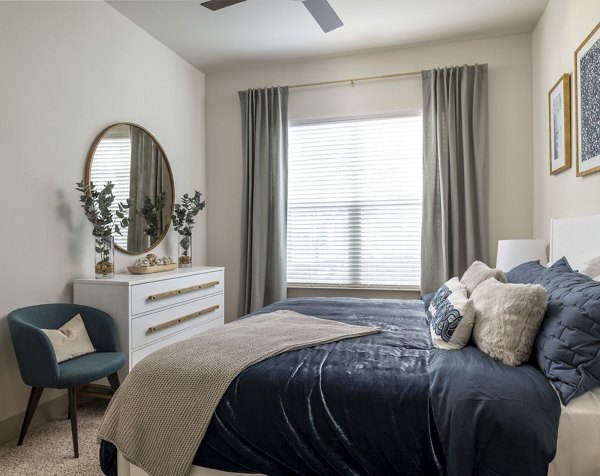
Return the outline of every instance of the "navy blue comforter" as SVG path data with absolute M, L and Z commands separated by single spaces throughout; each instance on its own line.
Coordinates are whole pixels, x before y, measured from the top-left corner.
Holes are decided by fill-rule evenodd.
M 473 347 L 455 351 L 432 349 L 427 316 L 422 301 L 303 298 L 283 301 L 264 308 L 260 312 L 289 309 L 305 314 L 360 325 L 376 325 L 383 329 L 382 333 L 290 352 L 270 358 L 247 369 L 232 383 L 220 403 L 194 460 L 194 464 L 227 471 L 261 473 L 271 475 L 499 475 L 524 476 L 545 475 L 555 452 L 560 406 L 557 396 L 543 375 L 532 366 L 510 367 L 497 362 Z M 101 448 L 101 463 L 105 474 L 116 475 L 114 446 L 104 442 Z

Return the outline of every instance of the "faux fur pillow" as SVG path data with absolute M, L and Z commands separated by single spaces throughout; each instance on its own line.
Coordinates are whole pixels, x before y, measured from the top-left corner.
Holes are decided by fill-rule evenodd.
M 467 344 L 471 336 L 474 319 L 474 309 L 472 301 L 467 296 L 466 287 L 455 277 L 442 285 L 433 298 L 429 307 L 432 316 L 430 327 L 432 342 L 435 347 L 447 349 L 460 349 Z
M 526 362 L 531 355 L 533 344 L 545 313 L 547 305 L 547 293 L 544 287 L 534 284 L 504 284 L 491 277 L 479 285 L 471 296 L 475 309 L 475 322 L 473 330 L 473 340 L 478 348 L 495 359 L 508 365 L 516 366 Z
M 480 261 L 475 261 L 466 271 L 460 279 L 460 280 L 466 287 L 469 295 L 473 292 L 478 285 L 492 277 L 502 283 L 506 283 L 506 277 L 503 271 L 499 269 L 492 269 L 484 263 Z

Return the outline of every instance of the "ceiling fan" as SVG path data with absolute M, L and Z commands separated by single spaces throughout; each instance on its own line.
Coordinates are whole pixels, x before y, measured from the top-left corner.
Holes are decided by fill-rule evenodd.
M 327 0 L 301 0 L 304 5 L 323 30 L 326 33 L 340 27 L 344 24 L 337 15 Z M 213 11 L 217 10 L 246 1 L 247 0 L 211 0 L 201 3 L 201 5 Z

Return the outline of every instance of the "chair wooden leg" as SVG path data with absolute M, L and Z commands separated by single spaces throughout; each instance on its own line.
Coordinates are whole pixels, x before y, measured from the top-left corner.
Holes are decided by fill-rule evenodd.
M 77 419 L 76 394 L 76 388 L 68 388 L 69 400 L 69 413 L 70 417 L 72 434 L 74 453 L 74 457 L 78 458 L 79 454 L 78 449 Z
M 79 387 L 75 387 L 74 390 L 75 403 L 75 407 L 78 408 L 79 406 Z M 69 404 L 67 419 L 71 420 L 71 405 Z
M 32 387 L 27 407 L 22 426 L 18 441 L 17 446 L 21 446 L 36 409 L 38 404 L 44 388 L 40 387 Z
M 107 377 L 113 392 L 116 392 L 120 385 L 120 381 L 119 378 L 118 373 L 114 372 L 116 373 L 110 375 Z

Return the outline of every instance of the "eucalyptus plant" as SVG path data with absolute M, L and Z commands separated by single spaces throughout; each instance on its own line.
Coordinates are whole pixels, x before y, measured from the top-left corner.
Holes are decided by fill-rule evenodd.
M 166 192 L 162 192 L 157 194 L 153 203 L 151 198 L 146 195 L 143 206 L 141 210 L 136 210 L 137 213 L 143 215 L 146 225 L 144 231 L 150 238 L 150 244 L 154 243 L 159 237 L 162 231 L 161 227 L 159 225 L 159 219 L 163 209 L 166 205 L 168 201 Z
M 195 191 L 195 194 L 191 197 L 186 192 L 183 196 L 180 204 L 175 203 L 172 219 L 173 228 L 177 231 L 180 236 L 179 242 L 183 257 L 189 257 L 189 251 L 191 244 L 191 231 L 195 224 L 195 217 L 205 206 L 205 201 L 201 199 L 202 195 L 199 191 Z
M 110 262 L 110 252 L 111 238 L 114 232 L 122 236 L 121 228 L 126 228 L 129 224 L 129 218 L 125 216 L 125 211 L 131 207 L 131 203 L 129 198 L 125 204 L 118 202 L 118 209 L 114 213 L 117 219 L 113 215 L 111 208 L 115 198 L 113 192 L 114 186 L 109 180 L 101 190 L 97 190 L 93 182 L 86 183 L 84 179 L 77 184 L 76 190 L 82 193 L 79 198 L 86 217 L 93 226 L 92 234 L 95 238 L 95 251 L 101 256 L 100 263 L 101 264 Z

